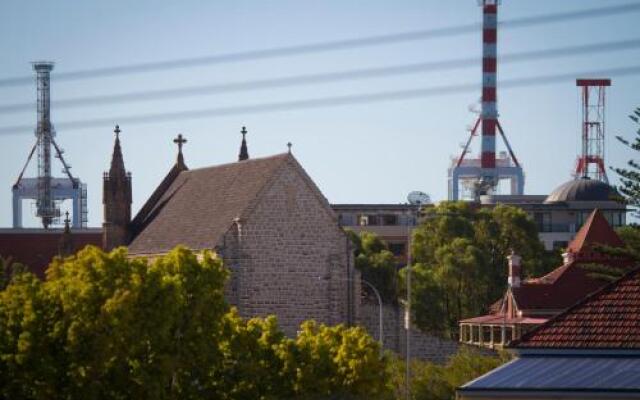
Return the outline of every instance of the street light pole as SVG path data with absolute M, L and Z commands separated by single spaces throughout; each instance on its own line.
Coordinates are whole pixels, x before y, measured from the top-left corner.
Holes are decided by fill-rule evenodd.
M 406 371 L 405 384 L 406 400 L 411 400 L 411 347 L 410 345 L 411 339 L 411 280 L 412 270 L 411 266 L 412 262 L 411 246 L 412 236 L 412 223 L 411 219 L 407 225 L 407 249 L 406 282 L 406 313 L 405 317 L 406 331 Z M 419 207 L 416 216 L 416 225 L 419 211 Z
M 384 345 L 383 334 L 383 305 L 381 297 L 378 290 L 369 282 L 361 278 L 361 281 L 367 285 L 372 289 L 376 296 L 378 301 L 379 309 L 379 340 L 381 348 L 381 352 L 382 350 Z
M 381 353 L 383 350 L 384 341 L 383 336 L 383 304 L 381 296 L 379 292 L 374 285 L 366 280 L 361 278 L 360 281 L 365 284 L 369 286 L 373 291 L 377 299 L 379 308 L 379 340 L 381 348 Z M 353 282 L 353 279 L 339 279 L 340 281 Z M 325 280 L 329 280 L 331 278 L 325 278 Z M 318 279 L 322 279 L 322 277 L 318 277 Z

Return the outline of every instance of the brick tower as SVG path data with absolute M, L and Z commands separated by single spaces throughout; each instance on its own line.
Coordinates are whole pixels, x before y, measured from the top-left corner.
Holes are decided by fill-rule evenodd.
M 103 178 L 103 202 L 104 212 L 103 235 L 103 250 L 109 251 L 118 246 L 127 245 L 130 238 L 131 207 L 132 197 L 131 174 L 125 171 L 124 163 L 119 138 L 120 129 L 116 124 L 115 131 L 116 137 L 109 172 L 105 172 Z

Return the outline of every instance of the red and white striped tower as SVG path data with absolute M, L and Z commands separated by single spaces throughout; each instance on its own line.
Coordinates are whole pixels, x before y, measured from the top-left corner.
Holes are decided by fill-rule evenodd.
M 452 164 L 448 171 L 449 200 L 458 200 L 464 197 L 479 201 L 479 196 L 496 193 L 498 189 L 498 183 L 510 179 L 511 195 L 520 195 L 524 193 L 524 172 L 516 157 L 498 120 L 497 101 L 497 11 L 500 0 L 477 0 L 483 9 L 483 17 L 482 83 L 481 112 L 475 123 L 459 157 L 452 160 Z M 479 157 L 475 158 L 467 157 L 470 145 L 479 128 L 481 132 L 481 149 Z M 496 157 L 496 134 L 501 136 L 508 152 L 508 157 L 505 152 Z M 460 183 L 463 189 L 471 193 L 461 196 L 460 189 Z
M 482 76 L 481 131 L 481 157 L 482 179 L 488 187 L 494 187 L 496 184 L 496 138 L 497 119 L 498 115 L 497 110 L 497 96 L 496 92 L 497 76 L 497 12 L 498 0 L 482 0 L 483 14 L 483 49 Z
M 592 179 L 596 179 L 608 183 L 604 160 L 605 134 L 605 88 L 611 85 L 611 79 L 576 79 L 576 85 L 581 88 L 582 108 L 582 151 L 576 163 L 575 176 L 577 178 L 587 177 Z

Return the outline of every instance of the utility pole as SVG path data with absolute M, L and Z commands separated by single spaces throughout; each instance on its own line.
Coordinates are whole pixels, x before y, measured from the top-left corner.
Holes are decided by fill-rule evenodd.
M 406 383 L 406 400 L 411 400 L 411 394 L 411 350 L 410 344 L 411 340 L 411 266 L 412 262 L 411 257 L 411 222 L 407 226 L 408 236 L 407 245 L 406 288 L 406 311 L 405 318 L 406 340 L 406 375 L 405 379 Z

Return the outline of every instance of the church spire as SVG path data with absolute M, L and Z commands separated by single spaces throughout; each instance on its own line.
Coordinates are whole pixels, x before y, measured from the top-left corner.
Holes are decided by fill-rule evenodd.
M 245 137 L 247 133 L 246 127 L 243 126 L 241 132 L 242 136 L 242 140 L 239 154 L 238 161 L 243 161 L 249 159 L 248 149 L 247 146 L 246 139 Z
M 70 226 L 69 212 L 67 210 L 65 214 L 64 226 L 64 230 L 61 238 L 59 242 L 59 255 L 62 257 L 67 257 L 73 253 L 73 243 Z
M 125 178 L 126 174 L 120 142 L 119 137 L 120 129 L 118 125 L 116 125 L 114 131 L 116 136 L 113 151 L 109 172 L 109 176 L 113 179 L 120 178 Z
M 187 139 L 183 137 L 183 136 L 180 132 L 177 137 L 172 141 L 177 144 L 178 148 L 178 153 L 177 158 L 176 165 L 179 169 L 183 169 L 186 170 L 187 168 L 184 159 L 182 151 L 182 147 L 186 142 L 187 144 Z
M 117 124 L 114 130 L 116 136 L 113 151 L 109 172 L 106 172 L 103 177 L 103 205 L 104 211 L 103 234 L 103 249 L 109 251 L 116 247 L 128 244 L 129 236 L 129 226 L 131 219 L 131 210 L 132 196 L 131 175 L 125 169 L 119 137 L 120 129 Z

